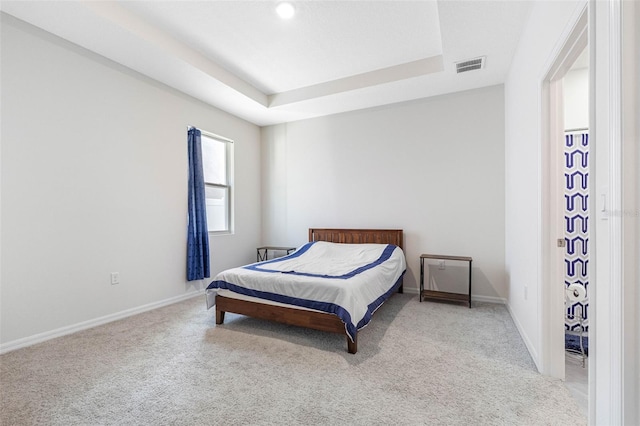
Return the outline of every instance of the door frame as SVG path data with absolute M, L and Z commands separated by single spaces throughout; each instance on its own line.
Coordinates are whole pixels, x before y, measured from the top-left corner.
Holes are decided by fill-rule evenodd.
M 565 296 L 564 287 L 557 284 L 564 282 L 564 248 L 558 248 L 557 239 L 564 239 L 564 213 L 562 197 L 564 187 L 562 154 L 564 143 L 563 95 L 562 80 L 578 57 L 588 45 L 588 31 L 589 25 L 588 4 L 586 3 L 577 10 L 573 26 L 567 30 L 551 57 L 542 80 L 541 113 L 540 199 L 541 217 L 541 260 L 540 311 L 541 373 L 564 380 L 565 374 L 565 345 L 564 341 L 565 305 Z M 590 91 L 589 102 L 594 102 Z
M 637 403 L 640 391 L 640 326 L 636 324 L 637 309 L 640 305 L 640 291 L 636 287 L 640 280 L 637 258 L 640 248 L 638 243 L 637 210 L 640 197 L 636 184 L 638 177 L 637 140 L 640 129 L 635 124 L 639 109 L 640 95 L 633 65 L 637 61 L 634 40 L 640 30 L 637 18 L 640 14 L 637 3 L 623 0 L 598 1 L 588 0 L 587 4 L 580 6 L 554 52 L 541 79 L 541 116 L 540 190 L 541 226 L 540 315 L 541 373 L 563 378 L 564 353 L 560 359 L 558 348 L 565 345 L 557 338 L 560 334 L 554 324 L 564 324 L 559 318 L 559 301 L 565 301 L 562 286 L 553 285 L 549 279 L 557 275 L 557 252 L 553 243 L 558 217 L 557 206 L 550 203 L 551 186 L 555 188 L 557 176 L 551 158 L 556 147 L 552 134 L 558 135 L 551 112 L 558 109 L 557 94 L 559 86 L 552 84 L 565 63 L 569 63 L 575 35 L 580 33 L 586 15 L 589 45 L 590 161 L 590 252 L 589 277 L 593 285 L 590 289 L 589 419 L 590 424 L 637 424 L 640 419 L 640 409 Z
M 593 56 L 590 65 L 594 70 L 595 78 L 592 82 L 595 99 L 591 112 L 591 118 L 595 128 L 596 196 L 591 205 L 597 202 L 595 226 L 596 235 L 595 290 L 595 303 L 593 307 L 597 314 L 596 321 L 591 323 L 590 333 L 595 341 L 593 347 L 595 357 L 590 361 L 589 382 L 590 403 L 588 408 L 592 424 L 638 424 L 640 417 L 638 402 L 640 395 L 640 360 L 640 341 L 636 312 L 640 299 L 637 289 L 638 280 L 637 259 L 638 248 L 636 227 L 638 199 L 635 187 L 637 180 L 636 163 L 636 129 L 639 94 L 634 67 L 637 53 L 633 43 L 638 31 L 636 3 L 632 1 L 612 0 L 605 2 L 590 0 L 590 7 L 593 11 L 592 25 L 597 46 L 592 47 Z

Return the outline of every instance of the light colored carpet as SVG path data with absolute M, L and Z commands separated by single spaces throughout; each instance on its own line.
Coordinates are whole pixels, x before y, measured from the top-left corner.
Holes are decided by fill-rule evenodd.
M 473 308 L 429 302 L 419 303 L 416 295 L 396 294 L 376 314 L 371 324 L 360 332 L 358 354 L 347 354 L 345 337 L 228 314 L 224 326 L 215 326 L 215 311 L 206 311 L 204 298 L 193 299 L 0 356 L 1 399 L 0 417 L 2 425 L 203 425 L 324 424 L 479 425 L 579 425 L 587 422 L 561 381 L 538 375 L 504 305 L 476 304 Z

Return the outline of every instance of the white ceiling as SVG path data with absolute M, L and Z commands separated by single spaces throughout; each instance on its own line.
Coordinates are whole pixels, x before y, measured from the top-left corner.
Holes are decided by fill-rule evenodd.
M 75 43 L 205 102 L 259 125 L 267 125 L 449 93 L 503 83 L 530 7 L 530 1 L 503 0 L 331 1 L 294 1 L 296 15 L 290 20 L 281 20 L 275 12 L 276 1 L 21 1 L 4 1 L 0 3 L 2 11 Z M 485 56 L 485 69 L 455 74 L 455 62 Z

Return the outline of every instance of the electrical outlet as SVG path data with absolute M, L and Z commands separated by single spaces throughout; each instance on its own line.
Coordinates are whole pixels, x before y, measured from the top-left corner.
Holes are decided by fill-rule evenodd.
M 110 275 L 112 285 L 115 285 L 120 283 L 120 279 L 119 272 L 112 272 Z
M 438 263 L 438 269 L 441 270 L 445 270 L 446 268 L 445 261 L 443 260 L 439 260 Z
M 528 298 L 528 287 L 526 286 L 524 286 L 524 300 L 526 301 Z

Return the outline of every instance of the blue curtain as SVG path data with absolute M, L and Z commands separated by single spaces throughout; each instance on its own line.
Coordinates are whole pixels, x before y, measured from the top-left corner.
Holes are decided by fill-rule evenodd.
M 201 139 L 201 131 L 192 127 L 188 131 L 188 153 L 189 167 L 188 190 L 188 221 L 187 244 L 187 281 L 202 279 L 206 277 L 210 277 L 209 246 L 206 211 L 205 191 L 202 160 Z

